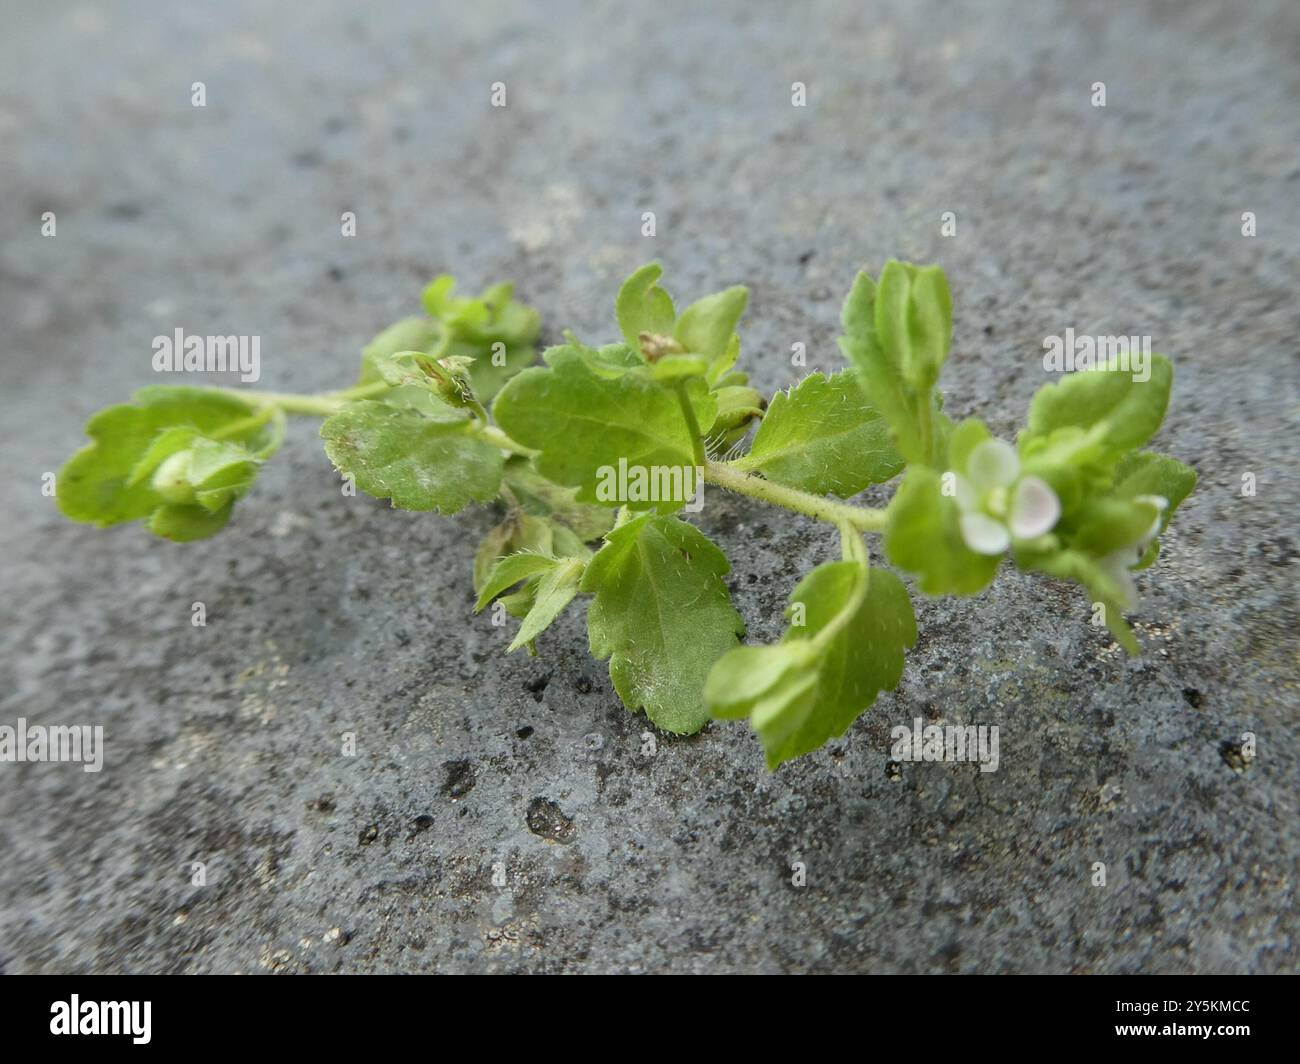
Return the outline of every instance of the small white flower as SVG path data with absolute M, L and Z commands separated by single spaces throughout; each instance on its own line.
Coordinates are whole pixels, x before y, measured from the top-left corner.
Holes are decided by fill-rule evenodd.
M 1117 549 L 1099 560 L 1099 564 L 1122 594 L 1119 604 L 1122 610 L 1127 612 L 1136 608 L 1138 601 L 1137 589 L 1131 572 L 1132 568 L 1139 563 L 1151 542 L 1158 534 L 1168 502 L 1165 497 L 1156 495 L 1137 495 L 1132 502 L 1149 504 L 1155 508 L 1155 516 L 1150 528 L 1136 540 Z
M 1021 476 L 1019 455 L 1011 445 L 999 439 L 989 439 L 979 444 L 970 454 L 965 475 L 955 476 L 955 497 L 961 512 L 959 522 L 962 536 L 969 549 L 979 554 L 998 555 L 1007 550 L 1013 539 L 1032 539 L 1047 533 L 1055 526 L 1061 515 L 1060 500 L 1047 482 L 1036 476 Z

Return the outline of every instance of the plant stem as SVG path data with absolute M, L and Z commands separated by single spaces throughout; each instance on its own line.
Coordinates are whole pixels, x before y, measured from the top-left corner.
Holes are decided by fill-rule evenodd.
M 329 416 L 341 410 L 347 403 L 383 394 L 392 388 L 382 380 L 344 390 L 316 395 L 310 395 L 224 388 L 214 388 L 213 391 L 232 396 L 259 407 L 275 407 L 286 413 L 316 416 Z
M 837 525 L 847 524 L 861 531 L 882 531 L 886 526 L 886 514 L 884 510 L 859 507 L 778 484 L 761 477 L 741 472 L 724 463 L 709 461 L 704 464 L 705 480 L 727 489 L 800 513 L 818 520 Z
M 918 397 L 917 406 L 917 416 L 921 434 L 922 451 L 928 462 L 933 462 L 935 457 L 932 453 L 934 442 L 934 429 L 930 394 L 926 393 Z
M 209 433 L 210 438 L 216 440 L 225 440 L 251 432 L 263 426 L 275 416 L 277 407 L 267 405 L 262 407 L 255 413 L 246 418 L 229 423 L 222 428 Z
M 535 456 L 541 452 L 526 447 L 517 443 L 499 428 L 491 425 L 482 425 L 478 431 L 482 438 L 504 450 L 525 457 L 531 457 Z
M 706 465 L 706 450 L 697 418 L 686 388 L 686 378 L 678 377 L 673 380 L 673 389 L 677 396 L 692 442 L 695 463 L 698 468 Z
M 857 532 L 841 524 L 840 528 L 844 547 L 845 561 L 858 561 L 864 563 L 856 570 L 853 588 L 848 599 L 829 623 L 814 636 L 812 642 L 821 649 L 827 648 L 856 614 L 866 596 L 868 587 L 869 573 L 866 567 L 865 550 Z M 856 544 L 850 541 L 850 537 L 857 540 Z
M 725 463 L 708 460 L 693 407 L 682 383 L 674 383 L 684 418 L 690 431 L 697 464 L 704 469 L 705 480 L 732 491 L 838 526 L 846 525 L 863 532 L 882 531 L 886 525 L 886 511 L 855 506 L 776 483 L 762 477 L 742 472 Z M 350 402 L 383 394 L 391 389 L 386 383 L 379 381 L 336 392 L 312 395 L 218 388 L 213 391 L 233 396 L 260 408 L 268 408 L 291 414 L 331 416 Z M 496 426 L 481 423 L 477 431 L 482 438 L 503 450 L 525 457 L 535 457 L 539 452 L 516 442 Z

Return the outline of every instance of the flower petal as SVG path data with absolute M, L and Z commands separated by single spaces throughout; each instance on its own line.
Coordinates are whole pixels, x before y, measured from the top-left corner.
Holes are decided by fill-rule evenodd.
M 1156 513 L 1153 523 L 1149 530 L 1138 543 L 1139 557 L 1150 542 L 1159 532 L 1164 516 L 1164 512 L 1168 507 L 1168 501 L 1165 497 L 1157 495 L 1144 495 L 1134 496 L 1133 502 L 1147 504 L 1155 507 Z
M 1005 526 L 987 515 L 980 512 L 963 513 L 960 518 L 960 528 L 962 536 L 968 548 L 977 553 L 987 555 L 999 555 L 1006 551 L 1010 544 L 1010 535 Z
M 954 494 L 958 507 L 963 511 L 973 511 L 978 509 L 979 505 L 978 493 L 968 479 L 959 474 L 953 474 L 954 480 Z
M 1056 524 L 1061 514 L 1061 504 L 1055 492 L 1043 479 L 1035 476 L 1025 476 L 1017 486 L 1010 513 L 1009 524 L 1012 534 L 1019 539 L 1031 539 L 1049 532 Z
M 1019 472 L 1020 462 L 1015 448 L 1001 439 L 993 438 L 980 443 L 971 453 L 968 460 L 966 474 L 979 492 L 984 493 L 1000 487 L 1009 487 L 1015 480 Z
M 1139 599 L 1134 579 L 1130 571 L 1131 565 L 1137 562 L 1132 557 L 1130 549 L 1123 548 L 1099 559 L 1099 565 L 1110 579 L 1115 588 L 1120 594 L 1118 604 L 1123 612 L 1130 612 L 1136 609 Z

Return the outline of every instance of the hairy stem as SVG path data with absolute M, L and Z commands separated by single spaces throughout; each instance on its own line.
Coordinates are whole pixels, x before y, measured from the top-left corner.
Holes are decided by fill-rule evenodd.
M 691 438 L 696 467 L 703 467 L 706 462 L 706 450 L 699 424 L 694 409 L 687 391 L 685 378 L 678 377 L 673 380 L 673 389 L 676 394 Z
M 250 416 L 228 424 L 210 434 L 210 438 L 217 440 L 229 439 L 253 432 L 266 424 L 274 418 L 278 408 L 274 406 L 267 405 L 262 407 L 255 413 Z
M 231 388 L 214 388 L 213 391 L 232 396 L 258 407 L 275 407 L 286 413 L 313 416 L 329 416 L 339 411 L 350 402 L 381 395 L 392 389 L 386 382 L 378 381 L 349 389 L 317 395 L 282 393 Z
M 886 515 L 884 510 L 859 507 L 775 483 L 762 477 L 743 472 L 725 463 L 708 460 L 696 417 L 683 384 L 674 383 L 684 418 L 690 431 L 697 465 L 703 468 L 705 481 L 786 509 L 838 526 L 848 526 L 863 532 L 882 531 L 886 526 Z M 390 386 L 381 381 L 321 395 L 309 395 L 220 388 L 212 390 L 236 397 L 259 408 L 272 408 L 282 413 L 327 416 L 338 412 L 350 402 L 381 395 L 390 390 Z M 483 439 L 510 453 L 526 457 L 536 456 L 539 452 L 516 442 L 498 427 L 480 422 L 477 430 Z
M 859 507 L 778 484 L 758 476 L 741 472 L 724 463 L 709 461 L 704 466 L 706 481 L 819 520 L 839 526 L 846 524 L 863 532 L 882 531 L 888 521 L 884 510 Z
M 490 425 L 482 425 L 477 431 L 482 438 L 500 448 L 513 454 L 528 457 L 535 456 L 541 452 L 526 447 L 516 442 L 498 427 Z

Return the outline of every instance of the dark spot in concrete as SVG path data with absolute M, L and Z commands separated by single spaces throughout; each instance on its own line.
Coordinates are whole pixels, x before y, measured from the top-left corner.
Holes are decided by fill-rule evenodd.
M 526 816 L 526 821 L 529 831 L 540 837 L 564 844 L 571 841 L 575 834 L 575 830 L 572 819 L 565 815 L 558 805 L 553 800 L 537 797 L 530 802 Z
M 538 702 L 542 701 L 544 691 L 549 683 L 551 678 L 549 674 L 542 675 L 525 681 L 524 688 L 534 695 L 535 700 Z
M 446 772 L 446 778 L 441 789 L 442 793 L 453 799 L 458 799 L 469 793 L 474 787 L 476 780 L 474 769 L 470 761 L 466 760 L 457 760 L 444 763 L 443 767 Z
M 1194 708 L 1201 708 L 1203 701 L 1203 696 L 1201 692 L 1194 688 L 1184 688 L 1182 692 L 1184 698 L 1188 705 Z
M 295 166 L 306 169 L 313 169 L 318 168 L 323 164 L 323 159 L 319 152 L 312 149 L 308 149 L 297 153 L 292 156 L 292 162 Z
M 593 689 L 591 682 L 585 677 L 580 677 L 575 684 L 575 689 L 581 694 L 589 694 Z
M 1244 754 L 1240 742 L 1226 741 L 1219 746 L 1219 753 L 1224 762 L 1235 772 L 1239 774 L 1244 773 L 1249 766 L 1250 761 Z
M 896 761 L 891 760 L 886 763 L 885 773 L 888 780 L 896 780 L 900 779 L 902 775 L 901 764 Z
M 807 265 L 815 255 L 815 249 L 811 249 L 798 256 L 798 263 L 801 265 Z
M 335 798 L 332 793 L 326 793 L 306 803 L 307 808 L 318 812 L 329 813 L 334 811 L 336 807 Z
M 433 816 L 426 814 L 416 816 L 413 822 L 413 828 L 416 833 L 425 831 L 432 827 L 434 820 Z
M 141 205 L 131 202 L 119 202 L 109 206 L 107 213 L 110 218 L 121 221 L 131 221 L 139 218 L 144 214 L 144 209 Z
M 368 846 L 376 840 L 378 836 L 378 824 L 371 824 L 364 828 L 359 834 L 359 844 L 363 846 Z
M 328 268 L 327 273 L 328 278 L 333 282 L 340 283 L 345 280 L 346 275 L 344 270 L 340 267 L 333 265 Z
M 533 735 L 534 731 L 533 727 L 529 726 L 525 726 L 516 730 L 516 736 L 521 739 L 526 739 Z
M 1265 557 L 1269 564 L 1276 566 L 1286 566 L 1297 556 L 1297 552 L 1291 540 L 1286 537 L 1279 537 L 1273 540 L 1260 544 L 1258 549 Z

